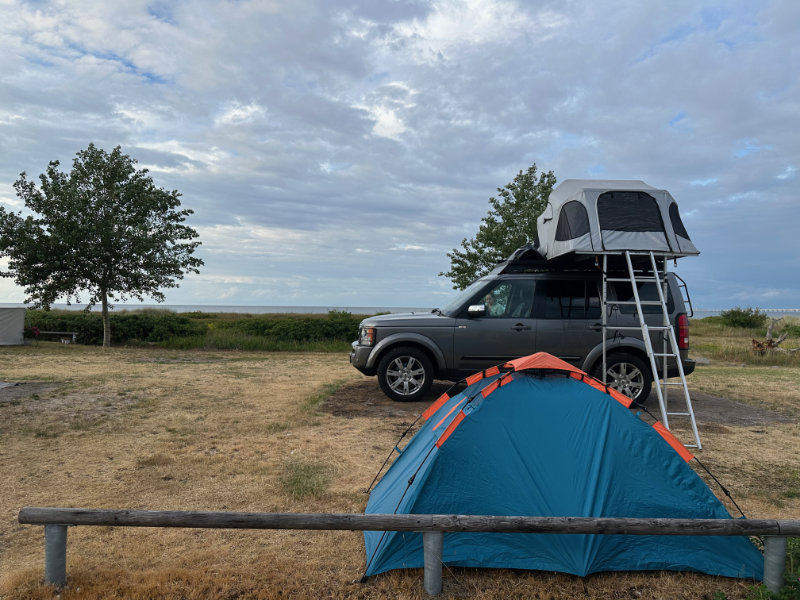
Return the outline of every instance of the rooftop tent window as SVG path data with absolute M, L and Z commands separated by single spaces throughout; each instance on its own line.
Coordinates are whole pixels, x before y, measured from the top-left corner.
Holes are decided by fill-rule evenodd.
M 600 195 L 597 202 L 598 216 L 601 230 L 635 232 L 655 232 L 664 233 L 664 227 L 657 202 L 654 198 L 645 192 L 637 191 L 609 191 Z
M 670 220 L 674 231 L 676 235 L 680 236 L 686 239 L 690 239 L 688 234 L 684 226 L 680 217 L 677 204 L 674 202 L 670 204 L 669 211 Z
M 585 206 L 581 203 L 577 201 L 569 201 L 561 209 L 555 235 L 555 241 L 566 241 L 578 238 L 590 232 L 588 216 Z

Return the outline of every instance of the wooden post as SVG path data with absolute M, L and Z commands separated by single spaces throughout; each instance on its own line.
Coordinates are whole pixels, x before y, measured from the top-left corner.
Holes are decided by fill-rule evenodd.
M 109 526 L 268 529 L 401 531 L 415 531 L 423 533 L 425 591 L 434 596 L 442 591 L 441 571 L 443 546 L 443 532 L 486 532 L 509 533 L 633 535 L 765 536 L 764 580 L 770 591 L 777 592 L 783 584 L 787 544 L 786 537 L 800 537 L 800 520 L 748 519 L 707 519 L 548 517 L 476 515 L 322 513 L 247 513 L 183 511 L 161 511 L 36 507 L 25 507 L 20 510 L 18 518 L 19 523 L 45 525 L 45 583 L 61 586 L 66 583 L 66 548 L 67 526 Z
M 45 576 L 44 580 L 46 584 L 54 585 L 60 587 L 66 585 L 66 558 L 67 526 L 58 524 L 48 524 L 44 526 L 45 540 Z
M 764 541 L 764 582 L 770 592 L 777 594 L 784 585 L 784 576 L 787 547 L 787 538 L 784 536 L 765 536 Z
M 443 532 L 439 531 L 425 531 L 423 534 L 424 566 L 424 589 L 427 594 L 431 596 L 436 596 L 442 592 L 442 566 L 443 544 Z

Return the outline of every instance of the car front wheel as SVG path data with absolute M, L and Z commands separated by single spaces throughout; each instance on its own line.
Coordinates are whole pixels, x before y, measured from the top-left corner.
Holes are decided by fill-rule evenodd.
M 377 372 L 379 384 L 383 392 L 390 398 L 396 401 L 418 401 L 429 390 L 433 381 L 433 368 L 431 362 L 425 353 L 413 347 L 401 347 L 388 352 L 379 362 Z
M 605 382 L 611 387 L 633 399 L 634 403 L 643 404 L 649 395 L 652 387 L 652 377 L 650 370 L 640 358 L 630 354 L 621 353 L 611 355 L 607 357 Z M 602 379 L 602 363 L 596 370 L 598 379 Z

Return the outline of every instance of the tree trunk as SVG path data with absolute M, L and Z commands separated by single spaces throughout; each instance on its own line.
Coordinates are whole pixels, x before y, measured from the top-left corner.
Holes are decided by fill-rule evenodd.
M 775 325 L 783 319 L 783 317 L 770 319 L 766 334 L 766 338 L 764 342 L 758 340 L 752 339 L 752 351 L 756 354 L 762 356 L 769 352 L 775 352 L 792 353 L 799 352 L 800 348 L 786 349 L 778 347 L 788 336 L 788 332 L 783 333 L 777 340 L 773 339 L 773 329 Z
M 105 348 L 110 347 L 110 337 L 111 333 L 110 328 L 110 319 L 109 315 L 107 294 L 103 291 L 101 292 L 102 302 L 102 317 L 104 333 L 103 334 L 103 347 Z

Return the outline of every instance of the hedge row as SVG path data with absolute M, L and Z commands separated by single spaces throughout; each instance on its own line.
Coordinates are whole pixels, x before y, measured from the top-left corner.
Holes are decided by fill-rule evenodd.
M 131 343 L 162 343 L 179 338 L 204 337 L 214 330 L 224 330 L 249 336 L 259 336 L 282 342 L 296 343 L 326 341 L 351 341 L 357 338 L 360 317 L 336 310 L 321 316 L 293 315 L 242 316 L 222 318 L 213 313 L 196 313 L 178 314 L 165 311 L 152 311 L 144 310 L 110 315 L 112 345 Z M 34 328 L 40 332 L 77 332 L 77 343 L 101 346 L 103 337 L 103 327 L 101 315 L 93 312 L 47 311 L 30 309 L 26 311 L 25 329 L 27 337 L 34 337 Z
M 210 324 L 211 328 L 227 329 L 248 335 L 268 337 L 274 339 L 287 342 L 306 342 L 327 340 L 352 341 L 358 336 L 358 326 L 361 319 L 343 311 L 331 311 L 325 317 L 276 315 L 266 316 L 255 316 L 243 319 L 221 321 Z
M 205 325 L 176 314 L 145 311 L 110 315 L 111 337 L 112 344 L 123 344 L 133 341 L 156 343 L 165 341 L 176 336 L 203 335 L 207 329 Z M 34 338 L 34 328 L 41 332 L 77 332 L 77 343 L 92 345 L 102 345 L 103 337 L 103 325 L 100 313 L 60 311 L 27 310 L 25 324 L 26 335 Z M 40 337 L 47 339 L 44 334 Z

